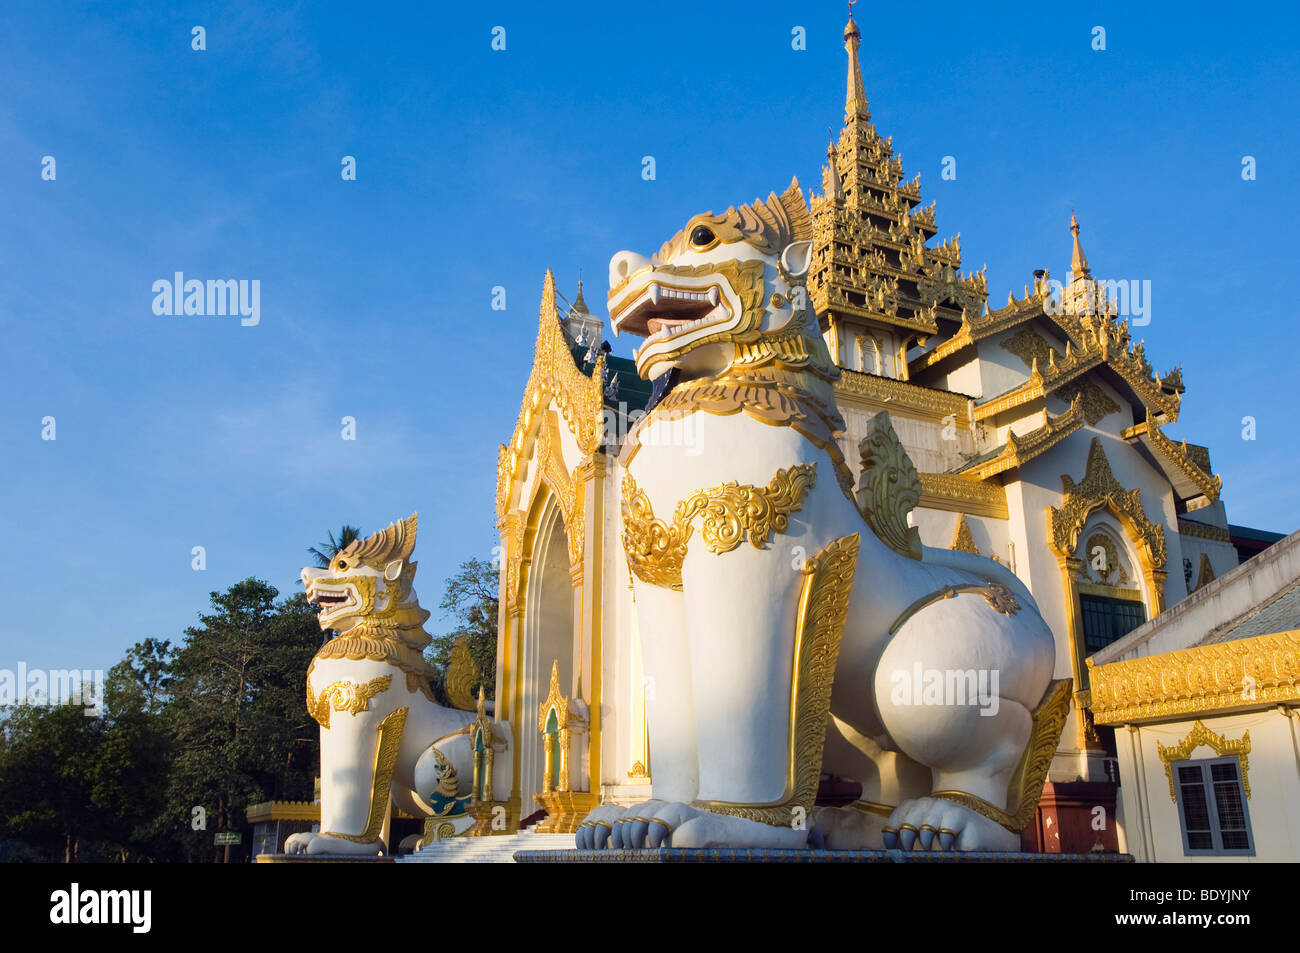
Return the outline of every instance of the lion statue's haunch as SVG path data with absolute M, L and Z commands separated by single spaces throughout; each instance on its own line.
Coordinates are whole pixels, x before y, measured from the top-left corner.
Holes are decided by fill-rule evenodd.
M 414 515 L 336 553 L 327 569 L 307 568 L 301 570 L 308 600 L 320 605 L 319 626 L 339 633 L 318 651 L 307 673 L 307 709 L 320 725 L 321 773 L 321 832 L 292 834 L 285 846 L 289 853 L 375 854 L 383 848 L 389 802 L 414 816 L 432 818 L 425 840 L 463 833 L 476 822 L 466 806 L 472 800 L 506 800 L 511 788 L 511 759 L 506 756 L 490 758 L 496 770 L 484 770 L 485 751 L 506 752 L 511 741 L 508 725 L 488 719 L 481 693 L 476 711 L 449 709 L 434 702 L 429 680 L 433 672 L 421 653 L 431 640 L 422 627 L 430 613 L 420 607 L 412 585 L 418 564 L 410 560 L 416 536 L 418 518 Z M 451 700 L 466 705 L 471 686 L 459 685 Z M 449 691 L 455 680 L 449 670 Z
M 1051 684 L 1055 642 L 1026 588 L 1011 571 L 981 556 L 924 547 L 907 517 L 920 498 L 920 481 L 885 414 L 878 414 L 860 448 L 864 468 L 857 488 L 836 441 L 844 430 L 831 385 L 840 374 L 830 357 L 804 287 L 813 248 L 809 211 L 796 181 L 785 193 L 720 215 L 697 215 L 651 259 L 623 251 L 611 259 L 609 305 L 612 328 L 646 338 L 635 357 L 641 377 L 673 381 L 624 444 L 621 533 L 631 571 L 645 670 L 657 690 L 647 700 L 654 800 L 631 808 L 606 805 L 593 810 L 578 831 L 579 847 L 901 847 L 905 849 L 1019 849 L 1019 831 L 1032 815 L 1068 706 L 1068 682 Z M 862 782 L 863 798 L 851 810 L 815 809 L 814 800 L 822 771 Z

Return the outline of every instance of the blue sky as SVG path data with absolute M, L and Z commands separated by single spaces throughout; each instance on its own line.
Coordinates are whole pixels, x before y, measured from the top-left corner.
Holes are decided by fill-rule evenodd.
M 443 580 L 463 559 L 491 554 L 496 446 L 510 435 L 529 368 L 544 269 L 572 296 L 580 271 L 598 311 L 610 254 L 625 247 L 651 253 L 692 214 L 746 201 L 798 179 L 818 189 L 828 127 L 839 130 L 845 86 L 844 4 L 717 3 L 663 16 L 661 5 L 177 4 L 160 13 L 145 4 L 7 4 L 0 35 L 0 441 L 5 449 L 0 666 L 107 667 L 147 635 L 176 639 L 216 591 L 252 574 L 292 592 L 307 548 L 346 521 L 370 531 L 418 509 L 421 598 L 436 613 Z M 999 306 L 1041 266 L 1065 276 L 1072 205 L 1096 276 L 1152 280 L 1152 323 L 1139 332 L 1158 371 L 1182 363 L 1188 389 L 1175 435 L 1210 446 L 1231 521 L 1286 532 L 1300 525 L 1294 383 L 1299 335 L 1293 310 L 1300 67 L 1294 11 L 1278 4 L 1233 17 L 1208 4 L 1142 12 L 1127 4 L 926 5 L 861 5 L 863 76 L 874 119 L 937 208 L 940 238 L 960 232 L 967 270 L 988 264 L 991 303 Z M 261 323 L 243 328 L 236 317 L 155 316 L 151 285 L 174 274 L 261 281 Z M 340 179 L 342 156 L 357 157 L 357 181 Z M 939 179 L 944 155 L 957 158 L 957 180 Z M 1240 439 L 1244 415 L 1257 418 L 1258 440 Z M 206 548 L 207 571 L 190 569 L 192 546 Z M 206 27 L 206 51 L 191 50 L 192 26 Z M 356 417 L 357 440 L 340 439 L 343 416 Z M 655 156 L 657 180 L 641 179 L 642 156 Z M 791 50 L 793 27 L 807 28 L 807 50 Z M 57 440 L 40 439 L 44 416 L 56 417 Z M 489 308 L 496 285 L 507 288 L 506 311 Z M 1242 181 L 1244 155 L 1256 157 L 1257 180 Z M 1091 49 L 1093 26 L 1106 27 L 1106 51 Z M 490 49 L 496 25 L 506 27 L 506 51 Z M 56 158 L 57 179 L 41 179 L 44 155 Z

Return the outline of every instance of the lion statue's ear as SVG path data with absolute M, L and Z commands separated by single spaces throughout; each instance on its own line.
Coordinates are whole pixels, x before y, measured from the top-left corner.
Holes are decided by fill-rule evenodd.
M 801 283 L 807 275 L 811 264 L 813 242 L 809 240 L 792 242 L 782 252 L 780 258 L 781 272 L 789 284 Z
M 403 560 L 399 558 L 389 561 L 384 569 L 383 575 L 385 579 L 390 582 L 395 581 L 400 577 L 403 566 Z

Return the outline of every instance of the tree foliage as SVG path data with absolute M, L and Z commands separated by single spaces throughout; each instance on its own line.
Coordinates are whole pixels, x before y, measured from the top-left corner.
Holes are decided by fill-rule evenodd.
M 461 564 L 456 574 L 446 580 L 446 588 L 440 607 L 455 620 L 453 628 L 444 634 L 434 637 L 425 655 L 438 672 L 434 690 L 446 701 L 442 688 L 452 647 L 462 638 L 466 639 L 489 699 L 494 698 L 498 626 L 498 597 L 499 571 L 489 561 L 473 558 Z
M 177 643 L 150 637 L 136 644 L 107 672 L 102 717 L 88 717 L 85 707 L 21 704 L 0 710 L 0 859 L 68 861 L 161 861 L 221 859 L 212 836 L 217 831 L 240 831 L 252 842 L 244 811 L 252 804 L 268 800 L 310 800 L 319 762 L 318 728 L 305 709 L 305 674 L 321 640 L 316 608 L 300 593 L 284 598 L 270 584 L 251 577 L 209 597 L 211 605 Z M 440 694 L 452 645 L 464 636 L 490 698 L 494 690 L 497 633 L 497 571 L 486 561 L 471 558 L 447 581 L 441 608 L 454 620 L 451 630 L 433 640 L 427 655 L 439 672 L 434 688 Z M 343 547 L 358 531 L 347 526 L 326 546 Z M 207 824 L 194 830 L 195 808 L 201 808 Z

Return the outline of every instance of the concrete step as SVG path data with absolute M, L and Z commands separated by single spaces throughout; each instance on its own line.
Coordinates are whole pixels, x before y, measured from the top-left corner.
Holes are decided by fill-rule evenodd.
M 537 833 L 529 829 L 516 834 L 481 837 L 458 837 L 441 841 L 408 855 L 397 858 L 397 863 L 514 863 L 514 852 L 522 850 L 561 850 L 575 848 L 575 834 L 557 834 Z

